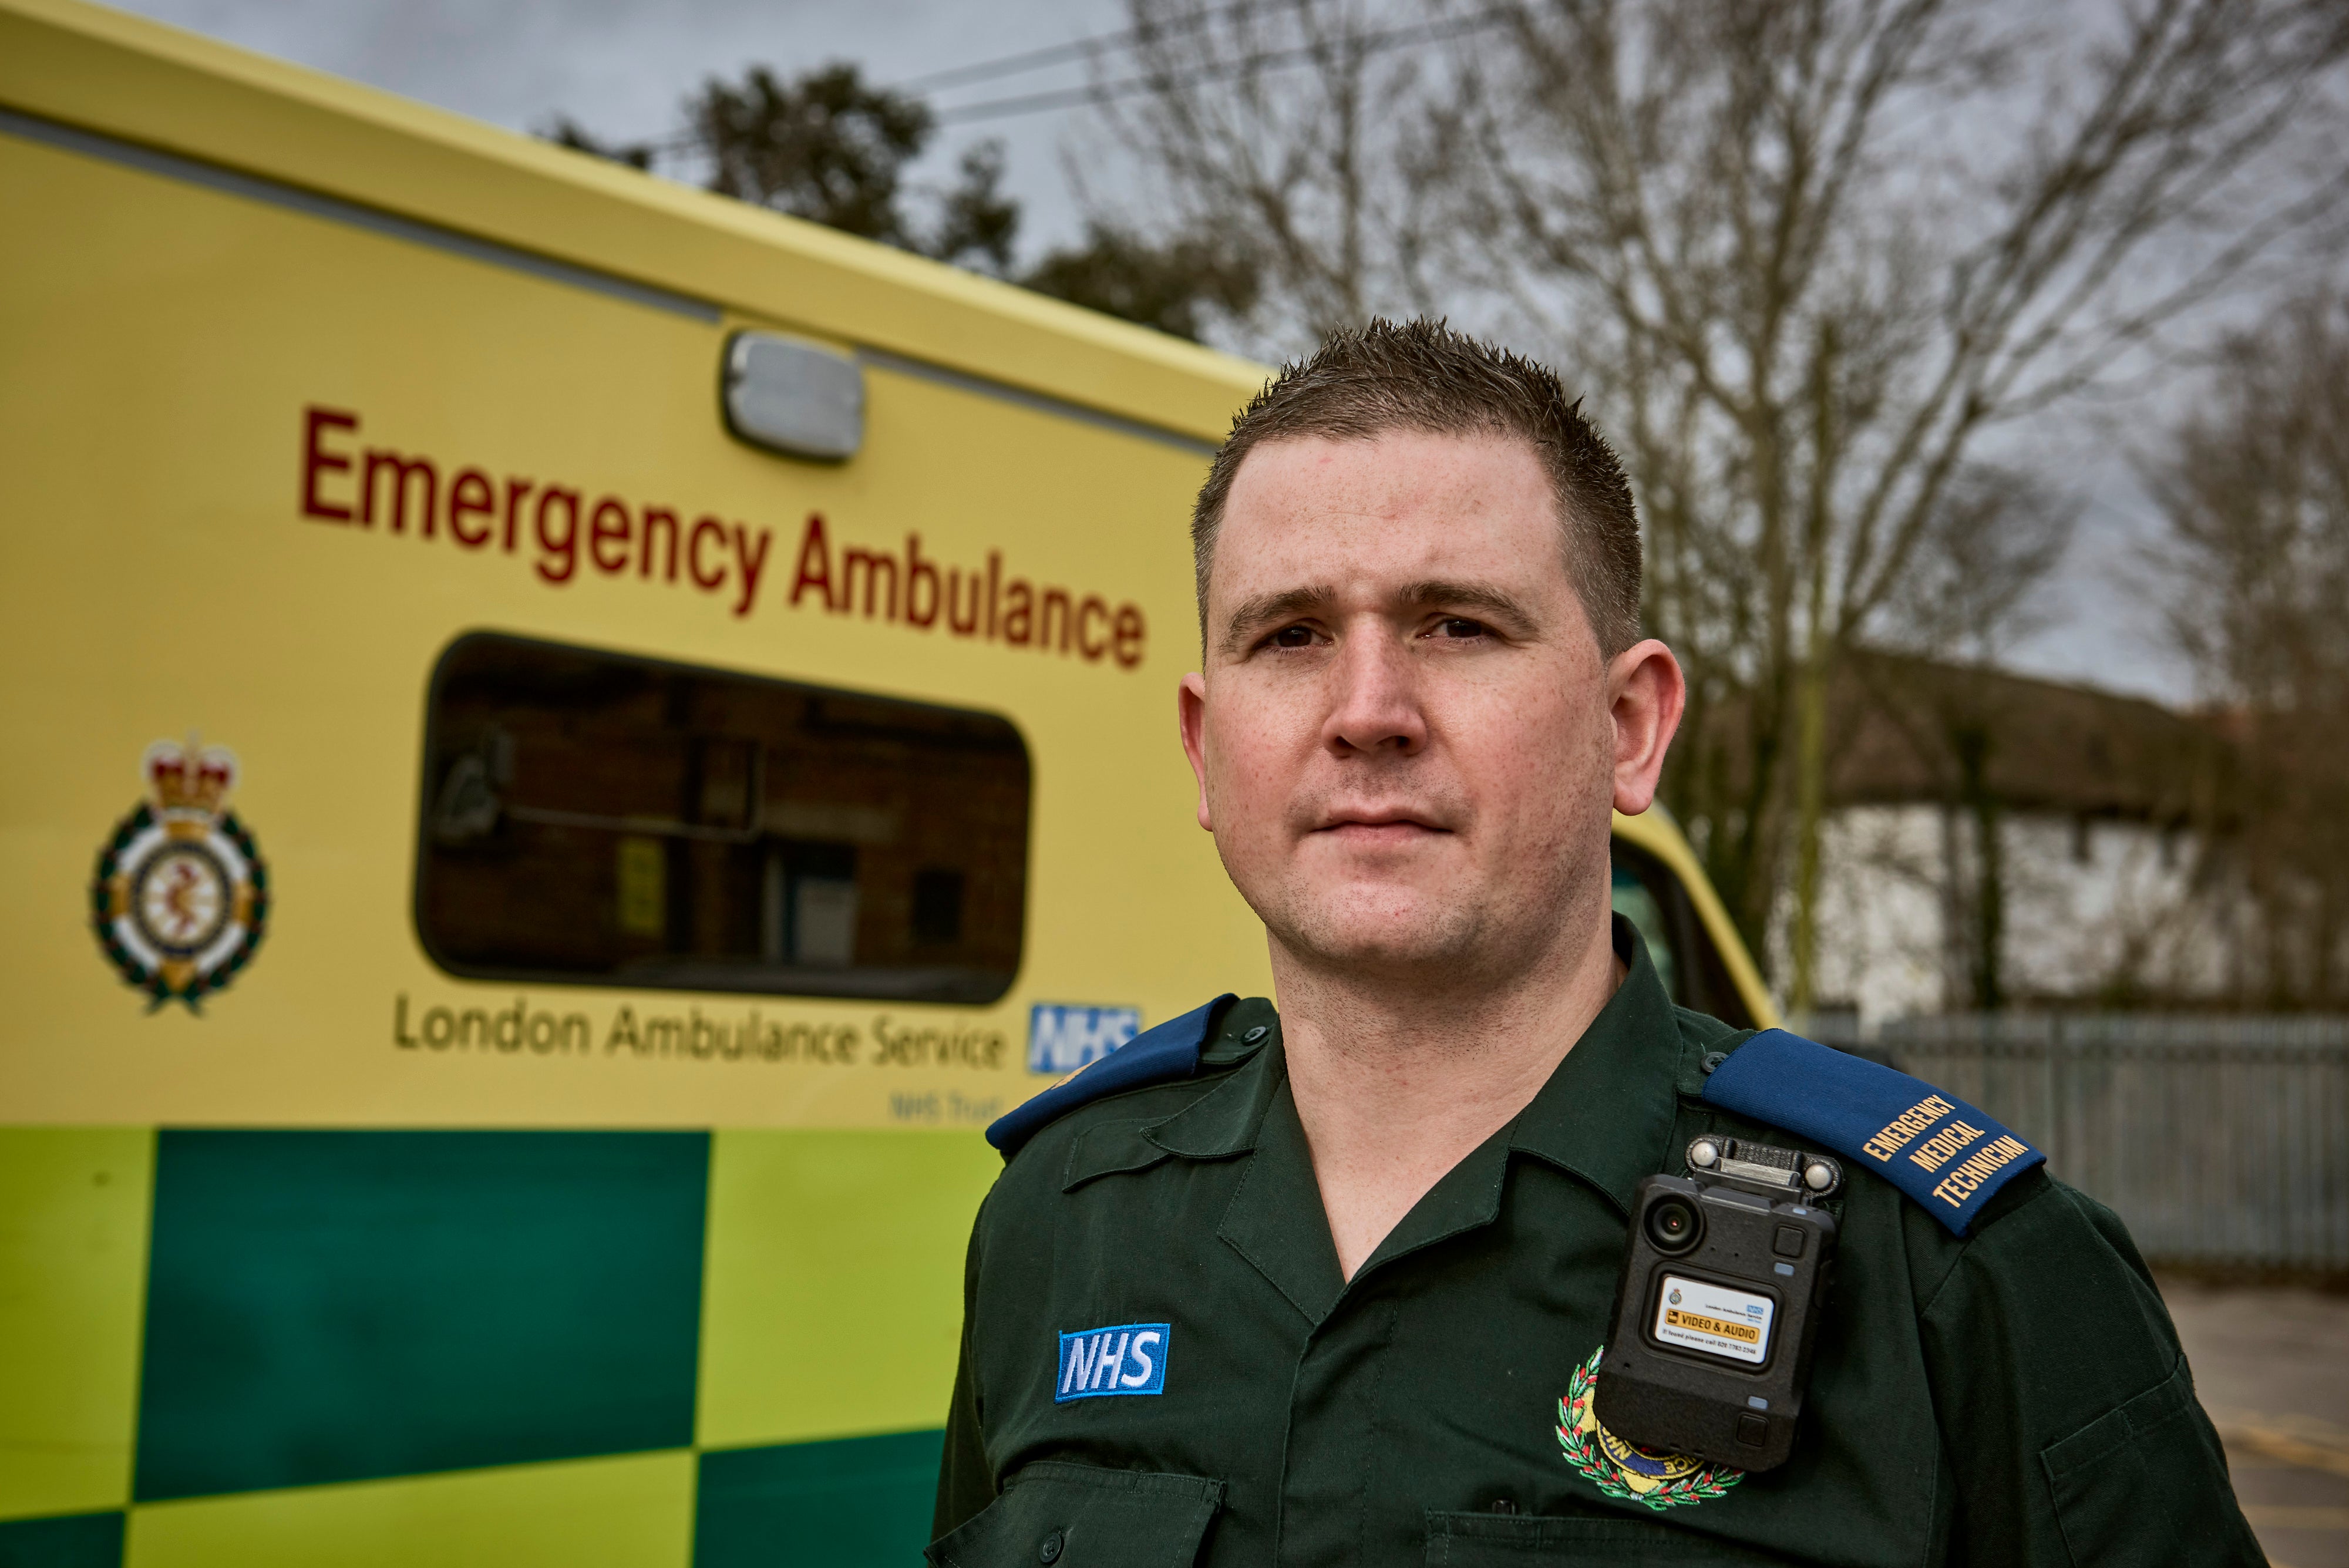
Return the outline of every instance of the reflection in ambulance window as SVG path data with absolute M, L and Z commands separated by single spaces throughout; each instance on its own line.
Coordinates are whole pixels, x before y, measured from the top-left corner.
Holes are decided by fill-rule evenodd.
M 1738 1027 L 1751 1028 L 1754 1022 L 1718 950 L 1679 879 L 1657 857 L 1618 838 L 1611 846 L 1613 908 L 1640 931 L 1664 987 L 1676 1003 L 1708 1014 Z
M 1031 772 L 1024 741 L 1002 718 L 496 636 L 460 639 L 443 657 L 430 692 L 415 915 L 426 950 L 448 971 L 475 978 L 986 1003 L 1008 991 L 1020 962 Z

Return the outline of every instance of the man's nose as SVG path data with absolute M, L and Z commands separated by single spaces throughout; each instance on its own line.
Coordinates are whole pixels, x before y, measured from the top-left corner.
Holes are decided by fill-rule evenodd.
M 1414 753 L 1425 744 L 1428 726 L 1421 703 L 1414 663 L 1402 638 L 1390 626 L 1349 627 L 1340 639 L 1336 657 L 1329 667 L 1331 701 L 1322 736 L 1324 743 L 1338 753 Z

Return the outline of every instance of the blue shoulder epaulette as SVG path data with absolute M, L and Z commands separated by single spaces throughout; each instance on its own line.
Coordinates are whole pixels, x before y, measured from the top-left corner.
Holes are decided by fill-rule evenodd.
M 1757 1033 L 1728 1055 L 1706 1078 L 1701 1098 L 1711 1105 L 1800 1135 L 1857 1163 L 1896 1186 L 1960 1237 L 2004 1184 L 2046 1159 L 2044 1154 L 1981 1110 L 1903 1073 L 1779 1030 Z
M 1048 1124 L 1079 1106 L 1123 1091 L 1192 1077 L 1198 1072 L 1203 1047 L 1220 1012 L 1237 998 L 1229 992 L 1203 1006 L 1148 1029 L 1059 1084 L 1019 1106 L 991 1124 L 984 1136 L 1008 1159 L 1028 1140 Z

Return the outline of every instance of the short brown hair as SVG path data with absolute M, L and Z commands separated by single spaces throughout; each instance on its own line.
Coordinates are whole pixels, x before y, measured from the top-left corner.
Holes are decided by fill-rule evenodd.
M 1310 358 L 1286 365 L 1240 413 L 1216 457 L 1195 503 L 1192 527 L 1198 605 L 1205 642 L 1208 579 L 1217 535 L 1230 488 L 1244 459 L 1259 443 L 1287 439 L 1367 440 L 1394 429 L 1440 434 L 1499 434 L 1529 442 L 1550 477 L 1565 538 L 1565 559 L 1604 657 L 1611 658 L 1639 639 L 1642 552 L 1632 496 L 1616 454 L 1546 366 L 1453 330 L 1443 321 L 1422 318 L 1401 324 L 1382 319 L 1332 333 Z

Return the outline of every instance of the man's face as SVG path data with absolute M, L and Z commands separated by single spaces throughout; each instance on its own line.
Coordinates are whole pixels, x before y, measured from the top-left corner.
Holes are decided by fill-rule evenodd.
M 1182 701 L 1183 738 L 1200 784 L 1199 815 L 1235 883 L 1281 946 L 1316 964 L 1450 984 L 1522 970 L 1572 925 L 1587 930 L 1605 909 L 1609 805 L 1643 809 L 1679 707 L 1678 670 L 1658 643 L 1604 660 L 1567 569 L 1552 485 L 1532 449 L 1517 440 L 1391 431 L 1370 441 L 1283 440 L 1251 452 L 1230 489 L 1209 581 L 1205 676 L 1186 678 Z M 1624 702 L 1654 704 L 1660 668 L 1670 672 L 1662 732 L 1621 722 Z

